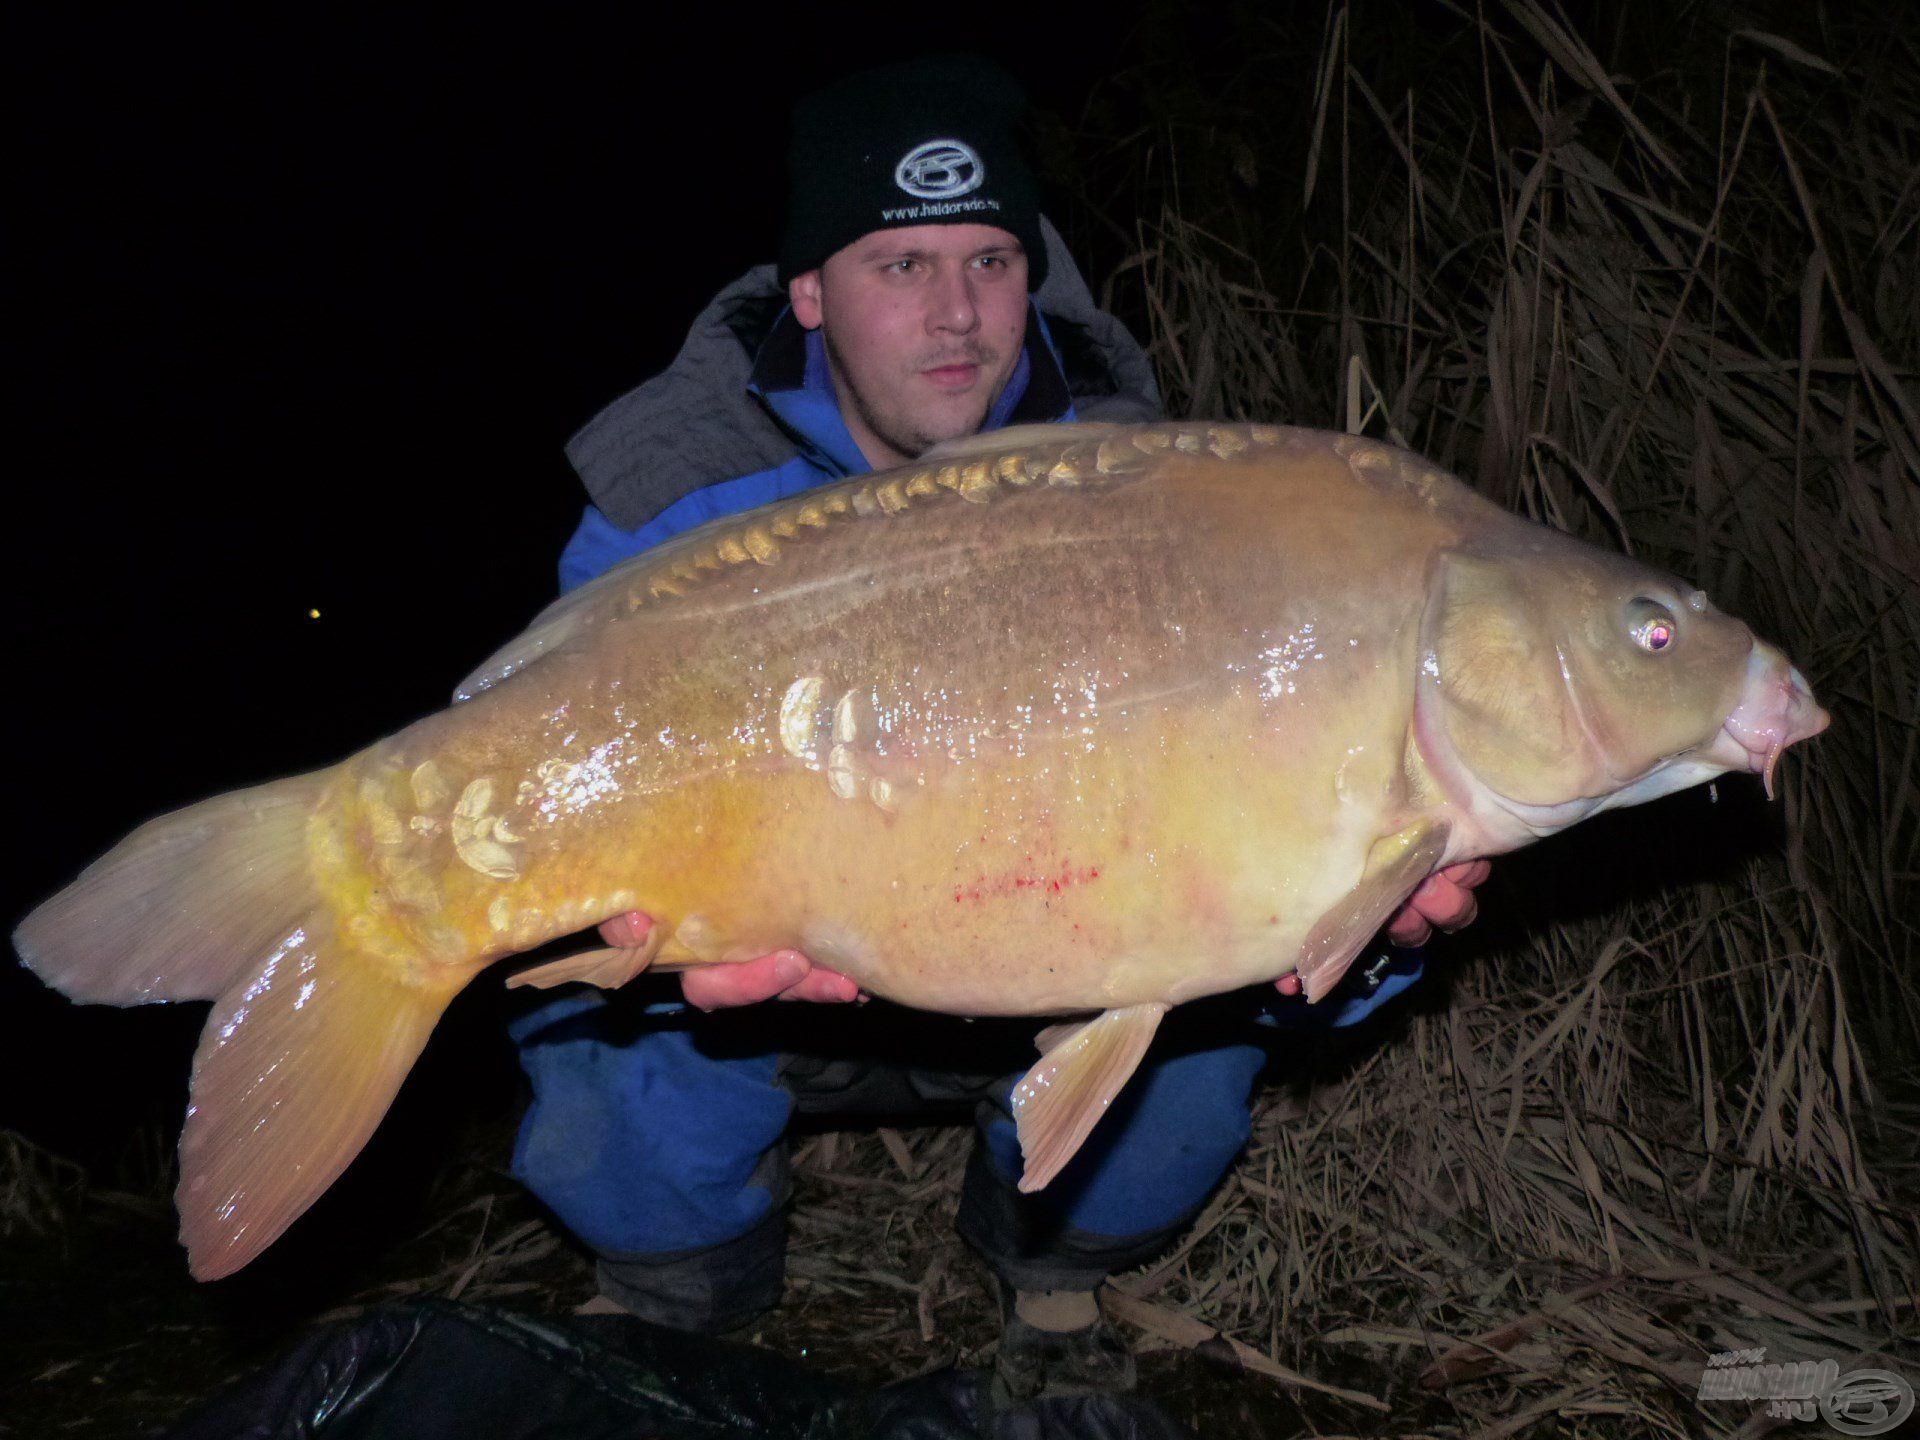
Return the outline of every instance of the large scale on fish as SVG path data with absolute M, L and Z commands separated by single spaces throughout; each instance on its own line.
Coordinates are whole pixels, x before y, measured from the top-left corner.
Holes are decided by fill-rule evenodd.
M 14 939 L 28 965 L 74 999 L 112 1003 L 212 999 L 181 1146 L 182 1237 L 202 1278 L 236 1270 L 279 1235 L 358 1153 L 453 995 L 493 962 L 637 908 L 657 919 L 643 950 L 587 952 L 516 978 L 618 985 L 648 966 L 711 964 L 797 947 L 884 998 L 951 1014 L 1061 1017 L 1015 1099 L 1029 1190 L 1045 1184 L 1080 1145 L 1174 1004 L 1298 972 L 1309 1000 L 1324 997 L 1383 921 L 1439 866 L 1512 850 L 1594 814 L 1733 772 L 1770 774 L 1781 749 L 1827 720 L 1786 658 L 1675 578 L 1508 514 L 1412 454 L 1361 438 L 1270 425 L 1047 426 L 996 433 L 689 533 L 568 595 L 461 687 L 459 702 L 328 769 L 216 798 L 146 824 L 28 917 Z

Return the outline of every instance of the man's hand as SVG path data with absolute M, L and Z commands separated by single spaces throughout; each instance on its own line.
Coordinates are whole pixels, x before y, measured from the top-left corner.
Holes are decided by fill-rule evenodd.
M 1385 926 L 1389 940 L 1402 947 L 1423 944 L 1435 928 L 1450 932 L 1468 925 L 1477 915 L 1477 901 L 1472 891 L 1490 875 L 1490 861 L 1478 860 L 1446 867 L 1427 878 Z M 1299 975 L 1291 973 L 1274 982 L 1282 995 L 1298 995 L 1303 990 Z
M 1389 939 L 1397 945 L 1412 946 L 1424 943 L 1435 928 L 1452 933 L 1470 923 L 1477 914 L 1477 901 L 1472 891 L 1490 875 L 1490 861 L 1478 860 L 1446 867 L 1427 878 L 1386 926 Z
M 846 976 L 814 964 L 799 951 L 779 950 L 752 960 L 690 970 L 681 975 L 685 1001 L 704 1011 L 756 1003 L 769 999 L 846 1002 L 864 998 L 857 985 Z M 644 943 L 654 924 L 649 915 L 635 911 L 613 917 L 598 927 L 601 937 L 611 948 L 634 949 Z

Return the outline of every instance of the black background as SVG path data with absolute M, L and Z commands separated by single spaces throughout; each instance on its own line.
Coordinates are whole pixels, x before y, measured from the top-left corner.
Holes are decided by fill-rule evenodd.
M 784 118 L 797 95 L 846 71 L 932 49 L 974 49 L 1010 65 L 1039 105 L 1069 117 L 1123 51 L 1129 21 L 1112 6 L 1082 5 L 1042 16 L 955 7 L 914 15 L 794 8 L 774 26 L 734 7 L 370 15 L 265 6 L 231 13 L 58 9 L 15 23 L 5 47 L 15 114 L 8 203 L 7 688 L 13 725 L 0 911 L 9 924 L 144 818 L 215 792 L 331 762 L 445 702 L 455 681 L 552 597 L 557 556 L 585 500 L 560 447 L 596 409 L 663 366 L 710 294 L 775 251 L 784 192 Z M 9 961 L 0 968 L 0 1123 L 97 1166 L 112 1165 L 143 1128 L 172 1134 L 202 1007 L 74 1008 Z

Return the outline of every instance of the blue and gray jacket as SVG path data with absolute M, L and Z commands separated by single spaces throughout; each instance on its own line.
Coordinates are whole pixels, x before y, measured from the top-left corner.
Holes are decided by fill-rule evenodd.
M 705 522 L 761 506 L 871 468 L 841 418 L 820 335 L 795 320 L 771 266 L 760 266 L 724 289 L 697 319 L 668 370 L 607 406 L 572 438 L 566 451 L 592 499 L 560 560 L 561 589 L 570 591 L 624 560 Z M 1098 307 L 1055 229 L 1042 219 L 1049 264 L 1047 281 L 1031 299 L 1024 352 L 982 429 L 1075 419 L 1139 423 L 1161 418 L 1161 405 L 1150 362 L 1120 321 Z M 1282 1004 L 1267 1023 L 1351 1024 L 1412 983 L 1421 971 L 1418 953 L 1402 951 L 1360 961 L 1324 1005 Z

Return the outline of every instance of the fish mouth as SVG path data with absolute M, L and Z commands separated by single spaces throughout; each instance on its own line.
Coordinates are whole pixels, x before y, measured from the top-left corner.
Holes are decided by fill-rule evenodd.
M 1761 776 L 1769 800 L 1774 796 L 1774 775 L 1781 753 L 1790 745 L 1820 734 L 1831 724 L 1831 717 L 1814 699 L 1805 678 L 1779 652 L 1764 644 L 1754 645 L 1743 696 L 1725 721 L 1713 747 L 1713 757 L 1728 768 Z

